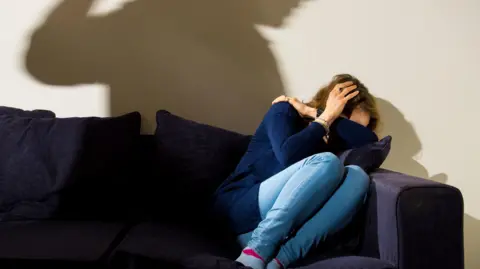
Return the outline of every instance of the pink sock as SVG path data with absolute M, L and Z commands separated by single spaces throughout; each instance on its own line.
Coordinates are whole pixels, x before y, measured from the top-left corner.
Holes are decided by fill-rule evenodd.
M 242 252 L 247 255 L 254 256 L 254 257 L 259 259 L 263 261 L 264 261 L 264 259 L 252 249 L 244 249 Z
M 262 269 L 265 267 L 265 263 L 263 258 L 257 253 L 252 249 L 248 248 L 245 248 L 242 252 L 240 256 L 235 260 L 246 266 L 250 267 L 254 269 Z
M 284 269 L 284 267 L 280 261 L 276 258 L 273 260 L 278 264 L 281 269 Z

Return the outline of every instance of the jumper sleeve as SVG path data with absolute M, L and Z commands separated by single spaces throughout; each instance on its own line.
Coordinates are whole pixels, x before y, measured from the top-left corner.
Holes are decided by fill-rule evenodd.
M 325 130 L 321 124 L 314 122 L 310 123 L 307 127 L 302 129 L 297 126 L 300 120 L 300 116 L 294 107 L 286 102 L 280 102 L 272 106 L 264 119 L 267 133 L 274 153 L 279 162 L 286 167 L 292 164 L 316 153 L 327 151 L 327 145 L 323 139 L 326 134 Z
M 348 119 L 343 118 L 339 118 L 332 124 L 331 128 L 332 132 L 335 132 L 343 141 L 348 148 L 355 148 L 359 147 L 378 141 L 378 137 L 373 131 L 366 127 L 362 125 Z

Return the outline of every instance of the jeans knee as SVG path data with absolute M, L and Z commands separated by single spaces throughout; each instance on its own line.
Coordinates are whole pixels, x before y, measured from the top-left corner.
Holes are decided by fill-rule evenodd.
M 334 154 L 330 152 L 323 152 L 325 153 L 321 153 L 315 154 L 307 158 L 306 163 L 307 164 L 315 164 L 326 163 L 330 163 L 333 165 L 339 165 L 341 164 L 339 158 Z
M 326 153 L 321 153 L 313 155 L 307 158 L 305 165 L 309 165 L 314 166 L 326 174 L 332 177 L 332 178 L 336 178 L 341 179 L 344 172 L 344 168 L 343 164 L 338 157 L 334 154 L 329 152 L 324 152 Z M 323 180 L 320 177 L 319 180 Z
M 369 187 L 370 183 L 370 178 L 368 174 L 360 167 L 356 165 L 350 165 L 345 167 L 346 168 L 347 176 L 353 180 L 357 185 L 363 189 L 367 189 Z

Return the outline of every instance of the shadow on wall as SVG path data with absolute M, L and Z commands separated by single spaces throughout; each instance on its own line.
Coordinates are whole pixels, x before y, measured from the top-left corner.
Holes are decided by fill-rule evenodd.
M 431 180 L 446 184 L 448 180 L 448 177 L 444 172 L 433 176 L 429 176 L 428 170 L 413 158 L 422 150 L 422 144 L 412 124 L 407 121 L 399 109 L 388 101 L 377 97 L 378 106 L 383 118 L 383 125 L 381 128 L 381 135 L 392 135 L 392 148 L 391 153 L 383 166 L 388 169 Z M 480 268 L 480 261 L 477 257 L 478 253 L 476 253 L 480 247 L 480 221 L 472 216 L 464 213 L 464 241 L 466 260 L 466 268 Z
M 274 98 L 283 93 L 283 86 L 274 57 L 269 48 L 269 44 L 254 28 L 255 23 L 279 27 L 284 19 L 302 0 L 259 0 L 249 1 L 227 0 L 184 1 L 174 0 L 138 0 L 125 4 L 123 8 L 102 16 L 87 15 L 95 0 L 63 0 L 48 16 L 45 21 L 32 35 L 31 44 L 26 56 L 26 68 L 31 75 L 45 84 L 66 86 L 79 84 L 102 83 L 110 87 L 110 105 L 111 115 L 117 115 L 136 110 L 141 112 L 144 117 L 144 131 L 151 132 L 155 125 L 155 111 L 165 109 L 186 118 L 245 133 L 253 132 Z
M 447 176 L 444 172 L 430 177 L 428 170 L 413 158 L 422 150 L 422 144 L 412 124 L 406 120 L 401 111 L 388 101 L 381 98 L 377 98 L 377 102 L 382 118 L 381 135 L 392 135 L 392 148 L 390 154 L 385 162 L 384 167 L 388 169 L 405 173 L 411 175 L 444 183 L 447 181 Z
M 480 247 L 480 221 L 472 216 L 465 214 L 464 217 L 464 238 L 465 254 L 467 258 L 466 261 L 466 269 L 480 268 L 480 260 L 478 256 Z

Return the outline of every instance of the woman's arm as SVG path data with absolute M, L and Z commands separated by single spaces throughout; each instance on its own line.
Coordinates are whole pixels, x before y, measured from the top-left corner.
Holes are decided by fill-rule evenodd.
M 295 128 L 295 123 L 301 121 L 301 116 L 307 116 L 312 109 L 294 99 L 282 95 L 273 101 L 274 104 L 266 115 L 265 122 L 268 136 L 272 145 L 275 154 L 277 158 L 284 166 L 288 166 L 315 153 L 327 151 L 327 145 L 323 138 L 327 133 L 326 128 L 330 129 L 329 125 L 333 123 L 340 115 L 348 101 L 358 95 L 357 87 L 351 80 L 343 83 L 337 84 L 329 94 L 326 105 L 326 110 L 304 129 Z
M 276 157 L 284 166 L 288 166 L 307 157 L 319 152 L 327 151 L 327 145 L 323 139 L 327 132 L 322 125 L 314 121 L 305 128 L 301 129 L 298 125 L 302 119 L 296 109 L 287 102 L 280 102 L 273 105 L 267 113 L 264 120 L 266 131 Z
M 347 148 L 355 148 L 363 146 L 367 144 L 372 143 L 378 141 L 378 137 L 373 131 L 366 127 L 360 124 L 345 118 L 339 117 L 331 126 L 331 131 L 333 132 L 340 138 Z

